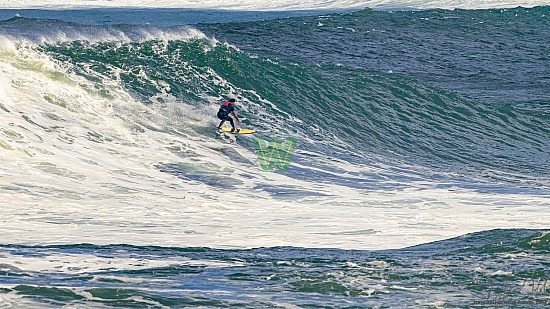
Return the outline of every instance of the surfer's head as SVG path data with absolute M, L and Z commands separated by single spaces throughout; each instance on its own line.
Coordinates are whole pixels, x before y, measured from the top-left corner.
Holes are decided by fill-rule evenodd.
M 232 98 L 227 101 L 234 103 L 235 103 L 236 100 L 233 98 Z

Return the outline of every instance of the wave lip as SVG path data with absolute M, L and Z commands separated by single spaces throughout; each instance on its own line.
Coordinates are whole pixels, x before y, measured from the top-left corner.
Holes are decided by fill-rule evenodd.
M 353 0 L 342 1 L 336 0 L 315 1 L 311 0 L 297 2 L 293 0 L 264 1 L 252 0 L 245 0 L 235 3 L 235 1 L 227 0 L 187 1 L 183 2 L 174 0 L 146 0 L 134 1 L 130 4 L 125 1 L 119 0 L 112 1 L 108 0 L 84 0 L 69 4 L 65 1 L 59 0 L 36 0 L 32 1 L 20 0 L 2 0 L 0 3 L 2 8 L 25 8 L 64 9 L 110 7 L 169 8 L 208 9 L 247 10 L 267 11 L 282 10 L 338 9 L 358 9 L 368 7 L 378 9 L 398 8 L 417 9 L 430 9 L 434 8 L 449 9 L 466 9 L 511 8 L 520 6 L 525 7 L 531 7 L 549 4 L 545 1 L 523 0 L 502 1 L 498 0 L 475 1 L 469 0 L 448 0 L 444 1 L 424 0 L 373 0 L 369 1 Z
M 75 23 L 58 20 L 30 18 L 16 16 L 8 20 L 0 22 L 0 39 L 5 42 L 9 46 L 8 42 L 29 41 L 35 44 L 57 44 L 66 42 L 81 41 L 86 41 L 91 43 L 106 42 L 118 42 L 122 43 L 137 42 L 144 42 L 153 40 L 170 41 L 178 40 L 181 41 L 187 41 L 197 39 L 205 39 L 206 35 L 199 30 L 189 26 L 164 27 L 152 26 L 141 26 L 137 27 L 129 25 L 120 25 L 92 27 Z

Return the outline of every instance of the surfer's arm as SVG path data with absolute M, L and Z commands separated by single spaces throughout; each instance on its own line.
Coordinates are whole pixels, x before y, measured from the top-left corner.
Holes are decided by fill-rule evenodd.
M 237 120 L 239 124 L 241 123 L 240 119 L 239 119 L 236 111 L 233 111 L 233 114 L 234 116 Z

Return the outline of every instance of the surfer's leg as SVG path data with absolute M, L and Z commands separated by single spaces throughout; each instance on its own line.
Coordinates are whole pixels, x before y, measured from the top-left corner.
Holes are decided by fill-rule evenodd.
M 232 131 L 236 131 L 235 124 L 234 125 L 234 121 L 231 117 L 227 117 L 230 118 L 227 120 L 229 120 L 232 127 Z
M 222 120 L 217 128 L 220 129 L 225 121 L 226 120 Z

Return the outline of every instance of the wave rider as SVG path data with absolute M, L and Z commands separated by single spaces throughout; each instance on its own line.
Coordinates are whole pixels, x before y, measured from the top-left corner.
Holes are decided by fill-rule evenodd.
M 227 101 L 224 102 L 221 106 L 217 114 L 217 117 L 222 120 L 217 128 L 220 130 L 225 121 L 229 121 L 231 123 L 232 129 L 231 133 L 235 133 L 239 132 L 239 129 L 236 129 L 234 122 L 231 116 L 229 115 L 232 113 L 234 117 L 235 117 L 239 124 L 241 124 L 241 122 L 234 107 L 236 99 L 232 98 Z

